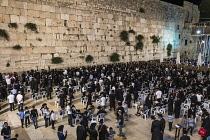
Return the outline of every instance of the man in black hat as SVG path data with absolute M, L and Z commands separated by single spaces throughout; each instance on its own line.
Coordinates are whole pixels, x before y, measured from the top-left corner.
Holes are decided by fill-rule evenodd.
M 182 140 L 190 140 L 190 138 L 191 137 L 187 136 L 187 130 L 184 130 L 183 132 L 183 136 L 179 139 Z
M 84 127 L 84 123 L 85 122 L 81 121 L 79 126 L 77 126 L 77 131 L 76 129 L 77 136 L 77 140 L 86 140 L 86 128 Z
M 107 127 L 108 128 L 104 123 L 103 125 L 103 120 L 100 120 L 99 123 L 98 131 L 99 135 L 99 140 L 106 140 L 107 137 L 109 137 L 109 135 L 107 131 Z
M 158 119 L 159 117 L 162 127 L 160 128 L 162 128 L 160 136 L 160 140 L 163 140 L 163 136 L 165 127 L 165 119 L 164 119 L 162 114 L 158 114 Z
M 87 129 L 87 132 L 90 134 L 89 139 L 90 140 L 97 140 L 98 134 L 99 133 L 95 130 L 96 124 L 97 123 L 93 123 L 89 126 L 91 127 Z

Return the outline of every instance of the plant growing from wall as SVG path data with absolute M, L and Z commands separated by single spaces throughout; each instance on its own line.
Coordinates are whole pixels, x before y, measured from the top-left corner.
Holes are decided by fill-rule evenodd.
M 41 42 L 43 40 L 41 38 L 37 38 L 37 40 Z
M 63 62 L 63 59 L 60 57 L 54 57 L 51 59 L 51 63 L 54 64 L 59 64 Z
M 16 45 L 11 48 L 14 50 L 21 50 L 22 48 L 22 46 L 18 45 Z
M 36 31 L 34 32 L 38 33 L 37 29 L 37 25 L 33 23 L 26 23 L 25 26 L 26 28 L 32 31 Z
M 139 50 L 143 50 L 143 42 L 144 36 L 143 35 L 140 35 L 136 36 L 136 38 L 137 42 L 138 41 L 136 45 L 135 46 L 136 51 Z
M 142 51 L 143 49 L 143 42 L 138 42 L 135 47 L 136 51 L 138 50 Z
M 11 28 L 17 29 L 18 27 L 17 23 L 10 23 L 9 22 L 8 27 Z
M 144 36 L 142 35 L 138 35 L 137 37 L 136 35 L 136 40 L 140 41 L 139 42 L 143 40 L 144 38 Z
M 127 42 L 129 41 L 129 35 L 127 31 L 123 31 L 120 33 L 120 37 L 122 41 Z
M 127 32 L 134 34 L 135 34 L 135 31 L 132 29 Z
M 117 53 L 113 53 L 108 57 L 110 57 L 110 61 L 113 62 L 121 61 L 120 60 L 120 55 Z
M 7 61 L 6 67 L 10 67 L 10 63 L 8 62 Z
M 0 37 L 1 37 L 7 40 L 8 42 L 10 39 L 10 38 L 6 30 L 2 29 L 0 29 Z
M 149 37 L 152 39 L 152 43 L 155 44 L 157 44 L 157 46 L 160 41 L 160 37 L 158 36 L 152 35 L 154 36 Z
M 167 45 L 167 53 L 168 57 L 171 56 L 172 46 L 170 43 Z
M 139 11 L 141 13 L 145 13 L 145 9 L 144 8 L 140 8 Z
M 85 59 L 85 60 L 87 63 L 91 63 L 94 59 L 92 55 L 87 55 Z

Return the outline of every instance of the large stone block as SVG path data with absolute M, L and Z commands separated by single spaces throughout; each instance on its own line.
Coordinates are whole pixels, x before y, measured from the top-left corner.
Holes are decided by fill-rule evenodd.
M 42 7 L 40 4 L 34 4 L 34 10 L 41 11 Z
M 46 5 L 42 5 L 42 11 L 50 11 L 50 6 Z
M 20 20 L 19 16 L 15 15 L 10 15 L 11 21 L 11 23 L 19 23 L 19 19 Z
M 8 0 L 1 0 L 0 2 L 1 6 L 8 6 Z
M 69 14 L 61 14 L 61 19 L 65 20 L 69 20 Z
M 40 58 L 45 59 L 52 59 L 52 55 L 50 54 L 43 54 L 41 55 L 42 57 Z

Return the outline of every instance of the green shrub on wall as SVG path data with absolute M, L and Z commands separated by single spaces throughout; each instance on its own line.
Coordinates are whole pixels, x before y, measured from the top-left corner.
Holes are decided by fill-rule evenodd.
M 123 31 L 120 33 L 120 37 L 122 41 L 128 42 L 129 38 L 129 35 L 127 31 Z
M 172 46 L 170 43 L 167 45 L 167 55 L 170 56 L 171 56 Z
M 136 52 L 138 50 L 142 51 L 143 49 L 143 42 L 144 36 L 143 35 L 139 35 L 137 36 L 136 37 L 137 42 L 138 41 L 136 45 L 135 46 Z
M 6 67 L 10 67 L 10 64 L 9 61 L 6 65 Z
M 14 50 L 21 50 L 22 48 L 22 46 L 18 45 L 16 45 L 11 48 Z
M 87 55 L 85 59 L 85 60 L 87 63 L 91 63 L 94 59 L 92 55 Z
M 160 37 L 154 35 L 150 37 L 152 40 L 153 45 L 154 44 L 158 44 L 160 41 Z
M 10 39 L 10 38 L 6 30 L 2 29 L 0 29 L 0 37 L 1 37 L 7 40 L 8 42 Z
M 17 23 L 10 23 L 9 22 L 8 27 L 11 28 L 17 29 L 18 27 Z
M 136 35 L 136 40 L 141 41 L 145 38 L 144 37 L 143 35 L 138 35 L 137 37 Z
M 143 50 L 143 43 L 142 42 L 138 42 L 135 47 L 136 50 Z
M 144 8 L 140 8 L 139 11 L 141 13 L 145 13 L 145 9 Z
M 37 29 L 37 25 L 33 23 L 26 23 L 25 26 L 26 28 L 32 31 L 36 31 L 34 32 L 38 33 Z
M 135 31 L 132 29 L 127 32 L 134 34 L 135 34 Z
M 117 53 L 112 53 L 110 56 L 110 60 L 111 62 L 115 62 L 120 61 L 120 55 Z
M 54 57 L 51 59 L 51 63 L 54 64 L 59 64 L 63 62 L 63 59 L 60 57 Z

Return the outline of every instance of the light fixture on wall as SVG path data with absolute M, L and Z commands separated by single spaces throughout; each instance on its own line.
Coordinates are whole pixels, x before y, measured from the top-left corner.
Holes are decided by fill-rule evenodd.
M 201 34 L 201 30 L 197 30 L 196 33 L 197 34 Z

